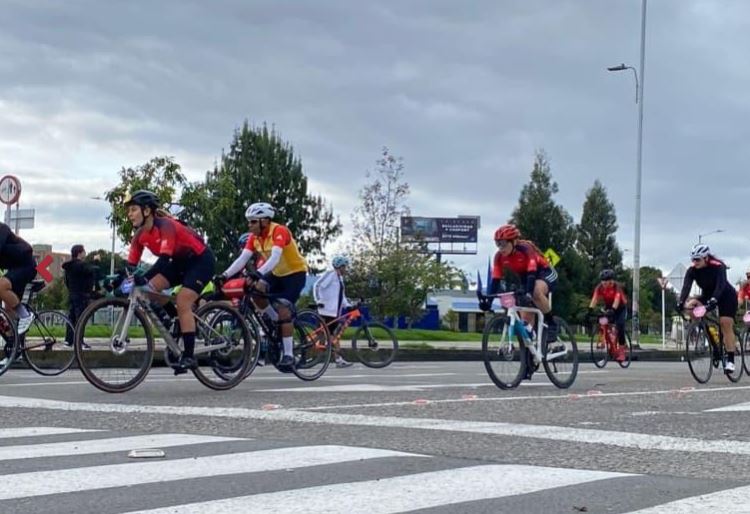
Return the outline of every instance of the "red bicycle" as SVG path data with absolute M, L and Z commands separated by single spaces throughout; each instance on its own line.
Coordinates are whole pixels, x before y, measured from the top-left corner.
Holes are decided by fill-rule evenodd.
M 602 311 L 598 314 L 596 320 L 599 327 L 592 327 L 591 334 L 591 359 L 597 368 L 604 368 L 608 360 L 614 360 L 623 368 L 628 368 L 631 362 L 632 344 L 629 334 L 625 331 L 625 337 L 626 343 L 623 347 L 618 344 L 618 331 L 611 312 Z

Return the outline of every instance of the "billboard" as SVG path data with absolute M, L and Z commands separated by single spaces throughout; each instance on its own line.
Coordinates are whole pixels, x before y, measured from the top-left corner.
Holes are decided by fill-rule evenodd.
M 420 241 L 430 243 L 476 243 L 479 221 L 479 217 L 437 218 L 403 216 L 401 220 L 401 241 Z

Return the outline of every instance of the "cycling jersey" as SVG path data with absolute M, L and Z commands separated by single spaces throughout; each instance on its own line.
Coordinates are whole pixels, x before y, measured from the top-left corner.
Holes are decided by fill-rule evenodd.
M 595 289 L 593 295 L 592 300 L 595 304 L 600 298 L 604 303 L 607 309 L 613 308 L 614 303 L 619 297 L 619 306 L 621 307 L 627 304 L 627 298 L 621 285 L 615 282 L 610 286 L 608 286 L 600 283 Z
M 307 267 L 306 262 L 300 253 L 296 243 L 287 227 L 272 222 L 262 234 L 258 236 L 251 234 L 244 248 L 261 256 L 264 261 L 268 261 L 273 247 L 279 247 L 282 251 L 280 260 L 276 266 L 272 270 L 273 275 L 279 277 L 283 277 L 294 273 L 307 272 Z
M 206 246 L 201 237 L 191 228 L 172 218 L 164 217 L 156 217 L 150 231 L 143 226 L 137 231 L 131 243 L 128 259 L 128 264 L 137 265 L 141 258 L 143 249 L 147 248 L 155 255 L 159 257 L 168 257 L 176 259 L 185 259 L 201 254 L 206 250 Z
M 746 300 L 750 300 L 750 279 L 741 284 L 738 294 L 738 301 L 741 302 Z
M 7 224 L 0 222 L 0 268 L 9 269 L 28 264 L 33 255 L 33 249 L 25 240 L 15 235 Z
M 734 290 L 729 283 L 727 279 L 726 266 L 723 262 L 715 258 L 711 257 L 707 260 L 706 266 L 702 268 L 696 268 L 693 264 L 689 267 L 686 273 L 685 278 L 680 296 L 680 302 L 684 302 L 687 298 L 694 282 L 701 288 L 701 298 L 706 300 L 712 297 L 719 300 L 723 294 L 728 293 L 734 297 Z

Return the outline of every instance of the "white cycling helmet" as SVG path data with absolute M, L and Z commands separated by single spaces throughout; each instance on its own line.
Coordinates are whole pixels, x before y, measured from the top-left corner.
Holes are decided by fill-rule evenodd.
M 346 266 L 349 266 L 350 262 L 350 261 L 348 257 L 344 255 L 337 255 L 333 257 L 332 262 L 332 267 L 336 269 Z
M 703 244 L 699 243 L 694 246 L 691 251 L 690 255 L 691 259 L 700 259 L 708 257 L 710 253 L 710 249 L 708 245 Z
M 250 205 L 245 212 L 245 216 L 247 220 L 266 218 L 273 218 L 275 211 L 272 205 L 268 203 L 264 202 L 258 202 Z

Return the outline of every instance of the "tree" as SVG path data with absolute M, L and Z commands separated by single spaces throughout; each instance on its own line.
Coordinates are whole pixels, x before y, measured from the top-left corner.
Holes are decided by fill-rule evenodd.
M 226 266 L 237 254 L 237 240 L 242 233 L 247 232 L 247 222 L 243 214 L 250 203 L 269 202 L 277 209 L 275 219 L 289 227 L 302 252 L 314 268 L 320 263 L 324 246 L 341 233 L 341 224 L 321 196 L 308 193 L 308 183 L 299 158 L 295 156 L 292 147 L 264 125 L 260 128 L 251 128 L 246 120 L 241 129 L 236 130 L 227 153 L 222 153 L 221 162 L 211 171 L 207 172 L 204 181 L 187 184 L 179 202 L 185 208 L 181 216 L 192 226 L 206 234 L 220 266 Z
M 533 241 L 544 251 L 549 247 L 560 253 L 573 244 L 575 236 L 573 226 L 573 219 L 567 211 L 553 200 L 553 196 L 558 192 L 558 184 L 552 180 L 549 162 L 543 149 L 536 152 L 529 183 L 524 185 L 520 194 L 518 206 L 514 209 L 510 221 L 518 227 L 523 237 Z
M 515 224 L 521 232 L 522 238 L 532 240 L 542 252 L 551 247 L 561 256 L 561 261 L 556 268 L 559 275 L 557 291 L 553 294 L 553 306 L 554 312 L 568 319 L 575 311 L 574 292 L 581 293 L 581 288 L 572 281 L 580 267 L 581 261 L 573 246 L 575 235 L 572 216 L 552 198 L 558 191 L 557 183 L 552 180 L 550 166 L 545 153 L 540 149 L 536 154 L 529 182 L 522 188 L 517 206 L 513 211 L 510 222 Z
M 56 278 L 41 291 L 36 298 L 36 309 L 46 309 L 65 310 L 68 306 L 68 292 L 62 277 Z
M 98 249 L 87 254 L 85 259 L 87 263 L 93 264 L 97 266 L 99 278 L 102 278 L 109 274 L 110 270 L 111 257 L 112 253 L 110 251 L 103 249 Z M 124 267 L 125 263 L 125 259 L 115 252 L 115 270 L 118 270 Z M 99 261 L 95 260 L 95 256 L 99 258 Z
M 107 218 L 112 224 L 113 216 L 117 234 L 124 244 L 130 244 L 133 231 L 132 225 L 127 218 L 124 203 L 128 193 L 141 189 L 147 189 L 155 192 L 164 206 L 171 204 L 179 186 L 185 185 L 186 179 L 181 170 L 180 165 L 174 162 L 174 157 L 155 157 L 146 163 L 135 167 L 123 168 L 119 171 L 120 183 L 105 193 L 105 199 L 113 205 L 113 212 Z
M 618 227 L 614 205 L 608 198 L 606 188 L 596 179 L 593 185 L 586 194 L 580 223 L 577 227 L 577 237 L 576 248 L 586 264 L 586 273 L 585 282 L 589 289 L 593 288 L 598 279 L 599 273 L 604 269 L 610 268 L 616 270 L 621 268 L 622 253 L 615 239 L 615 234 Z
M 382 147 L 381 158 L 376 161 L 377 167 L 374 176 L 368 171 L 365 177 L 372 178 L 371 182 L 363 187 L 359 192 L 360 206 L 355 209 L 352 219 L 354 230 L 354 241 L 360 247 L 373 250 L 377 261 L 384 256 L 386 246 L 397 243 L 400 218 L 409 215 L 409 210 L 405 203 L 410 192 L 409 184 L 404 181 L 403 158 L 397 158 L 392 155 L 387 147 Z

